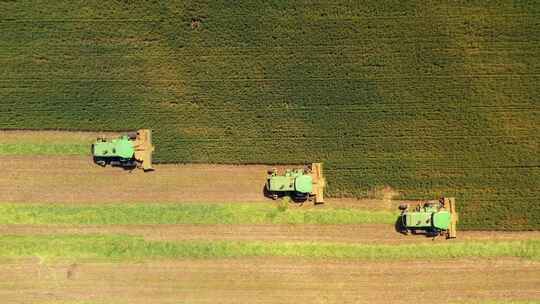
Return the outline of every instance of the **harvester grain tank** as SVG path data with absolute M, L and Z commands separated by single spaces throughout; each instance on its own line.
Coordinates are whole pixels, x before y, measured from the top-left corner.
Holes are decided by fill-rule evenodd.
M 456 234 L 458 217 L 456 210 L 455 199 L 444 197 L 438 200 L 425 202 L 423 205 L 418 205 L 414 208 L 412 208 L 408 205 L 400 205 L 401 214 L 398 220 L 399 228 L 403 233 L 408 234 L 408 232 L 416 233 L 418 231 L 422 231 L 431 236 L 441 235 L 445 234 L 447 238 L 455 238 Z
M 323 176 L 322 165 L 321 163 L 313 163 L 310 167 L 302 168 L 286 169 L 284 173 L 280 174 L 276 169 L 270 170 L 268 173 L 265 189 L 269 196 L 275 199 L 281 196 L 291 196 L 296 201 L 304 201 L 309 199 L 313 199 L 315 203 L 324 203 L 324 194 L 325 180 Z
M 153 170 L 152 165 L 152 154 L 154 150 L 152 143 L 152 131 L 148 129 L 142 129 L 135 132 L 131 132 L 123 135 L 117 138 L 110 139 L 101 137 L 96 140 L 92 145 L 92 154 L 95 163 L 101 166 L 108 166 L 106 165 L 119 166 L 128 169 L 136 168 L 141 168 L 145 171 Z

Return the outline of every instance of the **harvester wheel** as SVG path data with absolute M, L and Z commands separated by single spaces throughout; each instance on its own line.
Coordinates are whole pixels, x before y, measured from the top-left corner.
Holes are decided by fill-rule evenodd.
M 103 167 L 106 167 L 107 164 L 105 160 L 98 160 L 97 159 L 96 164 Z
M 273 200 L 277 200 L 278 199 L 278 195 L 276 194 L 272 194 L 271 196 Z

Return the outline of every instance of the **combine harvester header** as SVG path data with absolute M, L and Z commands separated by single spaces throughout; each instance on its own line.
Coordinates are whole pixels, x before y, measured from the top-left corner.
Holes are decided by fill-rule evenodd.
M 139 161 L 141 166 L 144 171 L 153 170 L 152 165 L 152 154 L 155 149 L 152 143 L 152 131 L 149 129 L 142 129 L 137 131 L 137 135 L 133 144 L 135 152 L 134 155 L 135 160 Z

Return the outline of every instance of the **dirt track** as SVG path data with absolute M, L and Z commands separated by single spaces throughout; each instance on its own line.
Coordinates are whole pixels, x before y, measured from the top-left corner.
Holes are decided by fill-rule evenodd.
M 0 161 L 3 165 L 0 177 L 0 202 L 33 203 L 73 203 L 176 202 L 266 202 L 270 200 L 263 196 L 263 188 L 269 166 L 265 165 L 155 165 L 156 172 L 145 173 L 139 170 L 127 171 L 120 168 L 102 168 L 93 163 L 90 155 L 86 156 L 0 156 Z M 0 130 L 0 144 L 35 143 L 43 144 L 74 143 L 89 145 L 98 136 L 114 137 L 119 133 L 105 132 L 28 131 L 8 131 Z M 366 200 L 344 199 L 335 200 L 327 199 L 334 205 L 375 209 L 396 207 L 391 203 L 392 192 L 382 194 L 383 199 Z
M 253 241 L 308 241 L 358 243 L 397 244 L 427 242 L 432 243 L 433 239 L 420 235 L 411 235 L 405 236 L 395 232 L 393 226 L 376 224 L 368 225 L 275 225 L 269 224 L 267 225 L 147 225 L 81 226 L 4 225 L 0 227 L 0 234 L 9 235 L 71 234 L 105 234 L 110 233 L 142 236 L 149 240 L 168 240 L 172 241 L 191 240 L 230 240 Z M 503 232 L 459 231 L 459 241 L 478 241 L 482 240 L 505 241 L 532 239 L 540 239 L 540 231 L 528 232 Z M 448 242 L 443 238 L 437 238 L 435 242 Z
M 0 298 L 6 303 L 46 303 L 81 300 L 108 303 L 288 303 L 455 303 L 483 300 L 523 300 L 540 298 L 540 263 L 513 259 L 441 261 L 380 262 L 321 261 L 315 260 L 267 258 L 263 259 L 248 259 L 167 261 L 135 264 L 126 263 L 122 264 L 92 263 L 39 264 L 37 259 L 15 264 L 0 264 L 0 280 L 4 288 L 0 288 Z
M 221 202 L 244 201 L 254 202 L 268 200 L 262 195 L 267 166 L 188 165 L 158 165 L 155 172 L 144 173 L 140 170 L 126 171 L 120 168 L 107 167 L 103 168 L 93 164 L 90 157 L 0 157 L 0 162 L 6 165 L 0 178 L 0 202 L 46 202 L 86 203 L 131 202 Z
M 170 202 L 273 202 L 262 194 L 269 165 L 210 165 L 198 164 L 176 165 L 171 164 L 155 165 L 156 171 L 146 173 L 141 170 L 128 171 L 115 167 L 103 168 L 94 164 L 90 157 L 72 156 L 67 157 L 51 156 L 30 157 L 26 156 L 0 156 L 0 163 L 6 164 L 0 177 L 0 202 L 26 203 L 30 202 L 51 203 L 103 203 L 144 202 L 148 203 L 159 202 L 163 203 Z M 390 203 L 388 199 L 377 200 L 327 199 L 334 206 L 343 206 L 379 209 L 384 208 L 394 208 L 399 202 Z

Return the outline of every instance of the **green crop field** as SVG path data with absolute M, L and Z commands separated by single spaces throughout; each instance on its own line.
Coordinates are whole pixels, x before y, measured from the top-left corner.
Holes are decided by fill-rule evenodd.
M 439 195 L 457 196 L 462 227 L 490 229 L 540 229 L 540 208 L 536 201 L 540 194 L 540 6 L 532 1 L 294 1 L 39 1 L 0 1 L 0 129 L 126 130 L 146 127 L 154 129 L 157 162 L 278 163 L 325 162 L 330 196 L 366 196 L 372 188 L 390 186 L 408 198 L 433 198 Z

